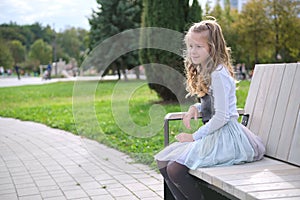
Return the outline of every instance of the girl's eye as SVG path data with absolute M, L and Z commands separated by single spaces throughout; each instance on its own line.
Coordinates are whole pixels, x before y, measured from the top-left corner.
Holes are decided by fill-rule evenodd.
M 197 45 L 197 48 L 201 48 L 203 46 Z

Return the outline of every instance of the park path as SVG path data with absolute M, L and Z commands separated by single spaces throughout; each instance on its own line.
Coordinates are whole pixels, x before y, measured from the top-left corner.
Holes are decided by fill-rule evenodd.
M 163 200 L 163 181 L 161 176 L 155 171 L 150 169 L 148 166 L 136 163 L 125 154 L 92 140 L 87 139 L 62 130 L 54 129 L 38 123 L 8 118 L 4 118 L 0 117 L 0 200 L 33 200 L 37 199 L 50 200 L 88 199 L 111 200 Z M 15 78 L 0 78 L 0 87 L 9 87 L 13 86 L 43 84 L 60 81 L 67 81 L 75 79 L 53 79 L 49 81 L 43 81 L 39 78 L 22 78 L 20 81 Z M 95 79 L 94 76 L 89 79 Z
M 50 83 L 59 82 L 71 81 L 82 80 L 117 80 L 119 76 L 115 75 L 108 75 L 103 77 L 95 76 L 81 76 L 77 77 L 61 78 L 53 78 L 50 80 L 42 80 L 42 78 L 40 77 L 21 77 L 21 79 L 19 81 L 17 77 L 1 77 L 0 75 L 0 87 L 10 87 L 14 86 L 31 85 L 38 85 Z M 136 75 L 132 74 L 129 74 L 127 75 L 128 79 L 136 79 Z M 140 79 L 144 80 L 146 79 L 145 75 L 140 75 Z M 122 74 L 121 79 L 124 79 L 123 75 Z
M 0 118 L 0 199 L 3 200 L 25 200 L 43 199 L 47 200 L 72 199 L 129 200 L 141 199 L 148 200 L 159 200 L 163 199 L 163 185 L 161 176 L 156 172 L 147 166 L 133 162 L 127 155 L 92 140 L 87 139 L 62 130 L 54 129 L 38 123 L 22 121 L 8 118 Z

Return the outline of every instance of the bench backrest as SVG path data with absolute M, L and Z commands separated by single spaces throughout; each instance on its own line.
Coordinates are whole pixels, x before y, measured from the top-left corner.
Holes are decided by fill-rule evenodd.
M 266 146 L 266 155 L 275 158 L 300 166 L 300 85 L 300 63 L 292 63 L 288 64 L 262 64 L 256 65 L 247 97 L 245 108 L 245 113 L 250 114 L 249 121 L 247 127 L 262 138 Z

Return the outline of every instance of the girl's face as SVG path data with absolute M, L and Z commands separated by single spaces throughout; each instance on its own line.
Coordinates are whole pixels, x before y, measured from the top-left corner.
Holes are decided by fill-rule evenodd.
M 192 32 L 189 34 L 187 46 L 188 52 L 189 57 L 190 57 L 193 64 L 197 65 L 201 64 L 203 67 L 206 63 L 207 59 L 209 56 L 209 46 L 206 37 L 205 38 L 206 34 L 205 32 L 197 33 L 199 32 Z

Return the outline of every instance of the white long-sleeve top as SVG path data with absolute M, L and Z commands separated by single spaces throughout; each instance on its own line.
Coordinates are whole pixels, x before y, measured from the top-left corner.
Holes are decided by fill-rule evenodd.
M 212 73 L 211 78 L 211 84 L 210 88 L 212 91 L 212 95 L 214 99 L 214 110 L 215 112 L 212 118 L 204 125 L 199 128 L 193 135 L 193 140 L 198 140 L 207 135 L 210 134 L 224 126 L 231 118 L 238 118 L 238 114 L 236 106 L 236 92 L 235 81 L 230 75 L 227 69 L 223 65 L 219 65 L 216 70 Z M 202 104 L 198 103 L 193 106 L 196 106 L 199 112 L 201 112 L 201 105 Z

